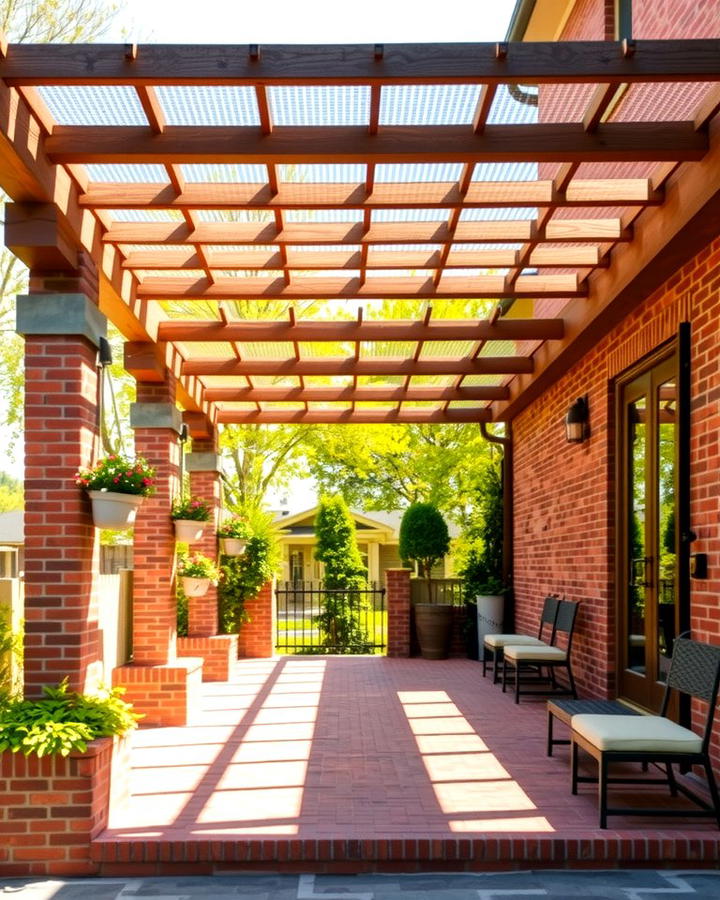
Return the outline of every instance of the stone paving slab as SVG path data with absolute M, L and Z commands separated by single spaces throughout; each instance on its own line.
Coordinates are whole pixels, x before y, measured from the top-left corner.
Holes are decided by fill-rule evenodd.
M 720 896 L 720 872 L 703 870 L 639 870 L 556 871 L 544 870 L 510 873 L 391 875 L 243 875 L 228 877 L 184 877 L 74 880 L 0 879 L 0 897 L 17 897 L 23 900 L 196 900 L 240 898 L 251 900 L 488 900 L 531 897 L 545 897 L 554 900 L 577 900 L 579 896 L 607 900 L 659 900 L 668 896 L 715 900 Z

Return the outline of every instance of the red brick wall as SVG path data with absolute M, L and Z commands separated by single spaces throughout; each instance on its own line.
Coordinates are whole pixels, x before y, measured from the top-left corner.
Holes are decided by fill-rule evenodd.
M 530 633 L 536 628 L 542 597 L 552 590 L 582 602 L 575 648 L 579 688 L 585 694 L 608 695 L 614 690 L 614 568 L 613 497 L 614 485 L 612 379 L 677 332 L 677 322 L 688 316 L 692 324 L 692 465 L 691 474 L 692 524 L 699 537 L 693 551 L 709 553 L 709 580 L 692 582 L 692 625 L 694 637 L 720 644 L 720 537 L 717 526 L 720 516 L 720 415 L 717 408 L 720 395 L 720 328 L 720 238 L 689 262 L 594 348 L 588 355 L 514 420 L 515 462 L 515 582 L 518 629 Z M 575 397 L 588 394 L 591 423 L 591 438 L 582 445 L 568 445 L 564 440 L 563 417 Z
M 143 714 L 142 725 L 183 726 L 191 722 L 194 714 L 201 709 L 201 691 L 203 660 L 195 658 L 182 658 L 168 665 L 149 666 L 128 664 L 113 670 L 113 685 L 127 688 L 123 700 L 135 706 L 135 711 Z
M 96 350 L 84 338 L 71 336 L 26 336 L 25 347 L 25 683 L 28 696 L 38 695 L 43 684 L 56 684 L 67 674 L 73 689 L 84 690 L 89 669 L 100 657 L 96 602 L 93 579 L 97 568 L 97 547 L 90 502 L 85 492 L 76 486 L 74 477 L 79 467 L 93 462 L 96 456 L 97 383 Z
M 270 657 L 274 654 L 274 617 L 273 613 L 274 595 L 272 582 L 267 582 L 255 597 L 245 602 L 245 610 L 249 617 L 249 621 L 243 623 L 240 628 L 238 638 L 238 654 L 239 658 Z
M 410 653 L 410 582 L 411 570 L 405 569 L 388 569 L 385 574 L 387 591 L 386 598 L 388 621 L 387 655 L 391 657 L 408 657 Z
M 0 870 L 4 876 L 23 875 L 84 875 L 97 873 L 97 864 L 90 861 L 90 841 L 106 827 L 111 798 L 114 806 L 128 799 L 129 745 L 126 739 L 101 739 L 88 744 L 87 753 L 41 758 L 6 752 L 0 755 L 0 794 L 4 798 L 0 808 Z
M 231 676 L 234 664 L 238 657 L 237 644 L 237 635 L 216 635 L 208 637 L 178 637 L 177 646 L 177 652 L 179 657 L 203 658 L 202 680 L 208 682 L 228 681 Z

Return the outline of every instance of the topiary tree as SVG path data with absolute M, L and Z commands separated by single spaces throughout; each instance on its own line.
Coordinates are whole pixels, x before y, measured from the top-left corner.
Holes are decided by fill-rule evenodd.
M 359 621 L 359 612 L 362 606 L 361 591 L 367 587 L 367 570 L 363 564 L 357 543 L 354 521 L 345 501 L 340 495 L 321 498 L 315 521 L 316 546 L 315 558 L 324 564 L 324 588 L 331 592 L 324 595 L 322 612 L 315 618 L 323 634 L 323 644 L 334 652 L 357 653 L 369 652 L 371 645 Z
M 428 581 L 428 598 L 430 594 L 430 579 L 433 566 L 446 555 L 449 549 L 450 541 L 447 525 L 440 511 L 432 503 L 414 503 L 403 514 L 399 534 L 399 552 L 402 559 L 417 561 L 421 577 L 423 574 Z

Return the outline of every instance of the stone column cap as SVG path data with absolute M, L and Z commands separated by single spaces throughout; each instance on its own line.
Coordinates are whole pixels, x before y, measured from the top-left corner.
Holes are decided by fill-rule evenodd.
M 185 465 L 188 472 L 221 472 L 221 458 L 219 454 L 207 451 L 205 452 L 191 452 L 185 455 Z
M 16 330 L 21 336 L 36 335 L 61 335 L 85 337 L 96 349 L 99 345 L 99 339 L 107 337 L 107 318 L 85 294 L 78 293 L 56 294 L 19 294 L 16 299 Z
M 182 415 L 180 411 L 172 402 L 134 402 L 130 408 L 130 424 L 133 429 L 144 428 L 170 428 L 179 434 L 182 426 Z

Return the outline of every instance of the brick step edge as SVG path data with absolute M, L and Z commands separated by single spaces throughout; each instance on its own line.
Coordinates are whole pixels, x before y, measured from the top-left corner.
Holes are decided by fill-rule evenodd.
M 521 868 L 530 864 L 534 866 L 577 867 L 638 865 L 716 867 L 720 861 L 720 836 L 653 838 L 629 836 L 627 832 L 621 837 L 562 838 L 558 837 L 498 837 L 474 839 L 350 839 L 152 840 L 97 840 L 91 844 L 91 859 L 100 866 L 101 873 L 106 875 L 180 872 L 186 866 L 198 874 L 201 868 L 209 873 L 223 869 L 281 868 L 283 872 L 304 871 L 380 871 L 385 867 L 410 871 L 436 866 L 454 869 Z

